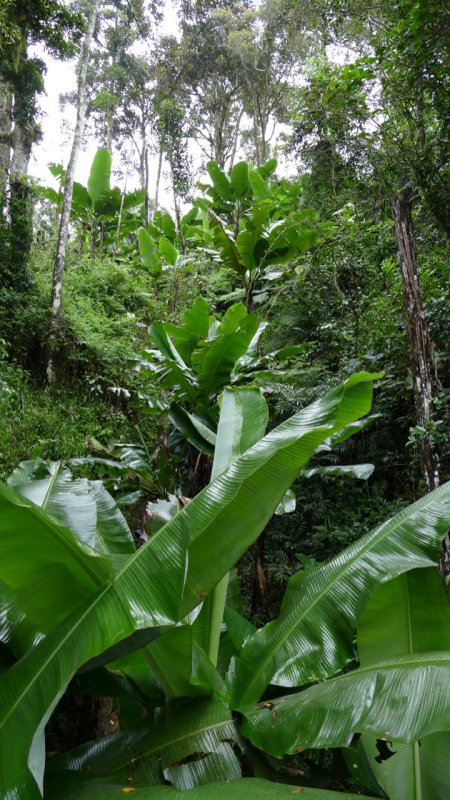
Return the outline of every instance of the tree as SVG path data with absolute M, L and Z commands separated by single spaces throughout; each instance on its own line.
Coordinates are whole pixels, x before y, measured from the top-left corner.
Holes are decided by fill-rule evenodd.
M 60 321 L 63 277 L 67 244 L 69 235 L 69 229 L 74 175 L 84 129 L 87 102 L 86 93 L 86 80 L 92 41 L 100 0 L 92 0 L 90 8 L 86 33 L 81 50 L 78 68 L 77 99 L 77 115 L 70 158 L 65 177 L 62 208 L 59 225 L 53 279 L 51 312 L 47 367 L 46 371 L 48 383 L 52 385 L 55 381 L 54 356 Z

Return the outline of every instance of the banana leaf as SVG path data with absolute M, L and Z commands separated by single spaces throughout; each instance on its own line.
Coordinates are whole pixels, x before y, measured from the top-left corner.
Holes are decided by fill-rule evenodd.
M 394 658 L 353 671 L 308 688 L 301 692 L 266 701 L 244 710 L 243 734 L 255 745 L 279 758 L 309 748 L 336 747 L 348 745 L 355 733 L 370 733 L 381 739 L 395 740 L 407 744 L 437 732 L 450 730 L 450 651 L 410 655 Z
M 297 796 L 303 800 L 361 800 L 361 794 L 344 793 L 323 789 L 315 789 L 304 786 L 272 783 L 258 778 L 246 778 L 229 782 L 215 783 L 189 790 L 180 790 L 174 787 L 164 786 L 143 786 L 129 778 L 133 776 L 125 776 L 121 783 L 109 778 L 87 778 L 77 773 L 73 773 L 68 776 L 54 776 L 46 786 L 45 796 L 47 800 L 81 800 L 115 800 L 119 797 L 128 795 L 139 800 L 292 800 Z
M 74 479 L 70 471 L 58 462 L 46 462 L 38 459 L 20 463 L 6 482 L 9 486 L 41 508 L 45 510 L 56 520 L 71 530 L 79 540 L 101 553 L 134 553 L 135 547 L 131 533 L 124 517 L 111 496 L 100 481 L 91 481 L 82 478 Z
M 172 626 L 199 604 L 263 530 L 276 506 L 317 447 L 326 437 L 368 412 L 371 402 L 373 375 L 360 373 L 276 428 L 238 459 L 126 562 L 121 571 L 107 578 L 97 593 L 84 602 L 83 607 L 66 618 L 0 679 L 0 768 L 5 796 L 30 800 L 40 797 L 40 790 L 28 762 L 36 730 L 52 708 L 73 674 L 84 664 L 133 634 L 148 631 L 156 637 L 161 626 Z M 18 502 L 10 490 L 3 489 L 0 496 L 4 499 L 3 518 L 7 531 L 26 530 L 31 512 L 44 537 L 57 524 L 23 498 Z M 24 549 L 22 544 L 16 555 L 18 574 L 22 565 Z M 36 536 L 28 544 L 28 550 L 35 554 L 39 540 Z M 4 561 L 0 558 L 0 581 Z M 270 481 L 271 493 L 266 490 Z
M 299 686 L 333 675 L 355 656 L 354 643 L 354 629 L 369 599 L 379 584 L 414 567 L 432 566 L 438 562 L 441 542 L 450 525 L 450 482 L 418 501 L 352 544 L 331 560 L 311 570 L 298 572 L 290 579 L 278 619 L 268 624 L 246 642 L 238 658 L 232 663 L 229 678 L 234 708 L 242 708 L 260 699 L 269 683 L 289 687 Z
M 102 193 L 110 189 L 110 181 L 112 161 L 112 155 L 107 149 L 98 149 L 95 155 L 92 163 L 87 185 L 88 192 L 93 208 L 95 209 L 96 204 Z
M 70 530 L 42 511 L 29 500 L 5 486 L 0 485 L 0 578 L 15 595 L 20 606 L 30 620 L 40 631 L 47 632 L 72 611 L 94 594 L 109 580 L 113 573 L 109 559 L 100 556 L 87 545 L 78 541 Z
M 209 161 L 206 166 L 209 175 L 215 188 L 221 199 L 228 201 L 233 200 L 233 194 L 232 185 L 229 178 L 214 161 Z
M 427 568 L 406 573 L 380 587 L 371 600 L 359 624 L 357 638 L 360 660 L 363 667 L 372 664 L 378 659 L 380 651 L 385 657 L 439 650 L 450 652 L 450 606 L 443 582 L 434 568 Z M 449 792 L 449 775 L 450 731 L 423 737 L 420 742 L 404 745 L 393 740 L 389 742 L 389 750 L 393 755 L 383 760 L 376 739 L 367 735 L 361 738 L 375 776 L 391 800 L 402 800 L 406 797 L 410 800 L 447 800 Z

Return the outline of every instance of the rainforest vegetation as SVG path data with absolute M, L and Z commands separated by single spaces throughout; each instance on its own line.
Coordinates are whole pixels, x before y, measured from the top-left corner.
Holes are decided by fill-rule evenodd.
M 445 0 L 174 0 L 2 0 L 0 21 L 0 800 L 112 800 L 127 795 L 145 800 L 219 800 L 381 798 L 388 800 L 447 800 L 450 795 L 450 541 L 450 262 L 450 10 Z M 66 158 L 48 165 L 48 180 L 32 178 L 33 164 L 39 158 L 48 61 L 73 64 L 76 90 L 61 85 Z M 85 147 L 95 145 L 87 179 L 79 176 Z

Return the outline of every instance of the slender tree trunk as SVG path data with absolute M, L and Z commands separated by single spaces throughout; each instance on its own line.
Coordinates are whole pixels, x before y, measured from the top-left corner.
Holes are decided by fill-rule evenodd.
M 59 330 L 62 293 L 62 286 L 69 229 L 75 168 L 77 161 L 83 135 L 87 104 L 86 87 L 86 79 L 91 49 L 91 44 L 97 16 L 100 0 L 92 0 L 86 33 L 81 52 L 78 69 L 77 106 L 77 115 L 71 153 L 67 170 L 64 188 L 62 209 L 59 227 L 53 277 L 52 300 L 47 369 L 47 380 L 51 386 L 55 381 L 54 360 L 54 352 Z
M 154 205 L 154 211 L 158 210 L 159 204 L 159 194 L 161 178 L 163 157 L 163 148 L 160 144 L 157 173 L 155 192 Z
M 174 177 L 174 171 L 171 163 L 170 165 L 172 184 L 173 197 L 175 217 L 177 231 L 180 242 L 180 249 L 182 254 L 185 254 L 186 247 L 184 238 L 181 227 L 181 216 L 178 199 Z
M 229 172 L 233 168 L 236 155 L 239 137 L 240 132 L 240 128 L 242 117 L 243 117 L 244 109 L 242 108 L 240 112 L 238 117 L 233 135 L 233 144 L 228 166 Z
M 433 354 L 425 314 L 424 304 L 421 290 L 416 258 L 411 202 L 405 197 L 397 196 L 393 199 L 392 206 L 402 279 L 404 309 L 409 349 L 409 357 L 414 389 L 414 398 L 417 424 L 428 431 L 433 414 L 433 390 L 432 386 Z M 421 439 L 420 452 L 422 473 L 428 490 L 436 488 L 439 484 L 439 462 L 437 452 L 431 437 L 428 432 Z
M 144 171 L 145 175 L 144 180 L 144 188 L 145 192 L 144 205 L 144 213 L 145 227 L 148 231 L 149 221 L 149 193 L 148 189 L 149 185 L 149 172 L 148 149 L 146 145 L 145 149 L 144 160 Z

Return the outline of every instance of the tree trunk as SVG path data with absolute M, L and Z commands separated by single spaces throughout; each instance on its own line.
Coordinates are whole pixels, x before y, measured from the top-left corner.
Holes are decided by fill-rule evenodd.
M 433 404 L 432 372 L 433 368 L 433 354 L 425 314 L 424 304 L 422 296 L 416 258 L 411 202 L 406 197 L 396 196 L 392 202 L 392 207 L 402 280 L 404 309 L 409 349 L 409 357 L 414 389 L 414 399 L 417 423 L 425 432 L 420 443 L 421 470 L 428 490 L 430 491 L 439 485 L 439 462 L 437 452 L 429 431 L 432 418 Z
M 149 170 L 148 149 L 146 145 L 144 155 L 144 188 L 145 192 L 144 205 L 144 215 L 145 227 L 148 231 L 149 221 L 149 194 L 148 190 L 149 182 Z
M 154 203 L 154 211 L 158 210 L 159 204 L 159 193 L 161 177 L 162 170 L 163 152 L 163 148 L 161 144 L 159 150 L 159 155 L 157 173 L 155 192 Z
M 30 159 L 32 143 L 21 125 L 15 122 L 12 134 L 12 145 L 13 151 L 10 170 L 11 175 L 20 179 L 27 176 L 28 172 L 29 159 Z
M 0 210 L 2 197 L 5 193 L 10 169 L 11 155 L 11 139 L 12 117 L 12 94 L 7 84 L 0 79 Z
M 433 410 L 433 396 L 432 375 L 435 370 L 432 346 L 427 325 L 416 259 L 414 233 L 411 201 L 404 197 L 396 196 L 392 202 L 392 210 L 398 247 L 402 281 L 404 308 L 409 349 L 409 357 L 414 389 L 414 398 L 417 423 L 425 432 L 420 442 L 421 469 L 428 491 L 438 488 L 440 481 L 440 465 L 437 451 L 429 431 Z M 440 569 L 443 576 L 450 575 L 450 539 L 447 533 L 442 547 Z
M 244 111 L 243 107 L 240 112 L 238 117 L 233 135 L 233 143 L 231 153 L 229 159 L 228 170 L 231 171 L 234 165 L 234 161 L 235 161 L 238 143 L 240 131 L 240 127 Z
M 77 115 L 71 153 L 65 179 L 62 208 L 59 227 L 53 277 L 52 300 L 47 369 L 47 379 L 50 386 L 55 383 L 54 357 L 55 347 L 58 336 L 61 310 L 62 286 L 69 229 L 75 168 L 77 161 L 83 135 L 87 104 L 86 87 L 86 77 L 90 56 L 91 46 L 100 0 L 92 0 L 86 33 L 81 52 L 78 68 L 77 107 Z

